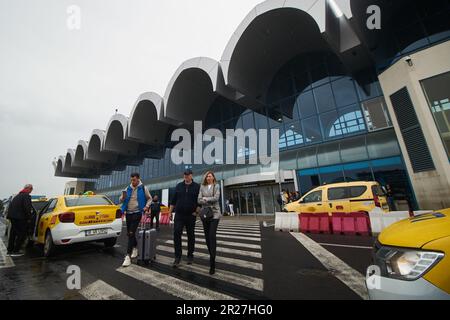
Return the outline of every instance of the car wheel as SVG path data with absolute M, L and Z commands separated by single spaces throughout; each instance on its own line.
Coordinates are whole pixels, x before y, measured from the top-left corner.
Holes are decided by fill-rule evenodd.
M 52 256 L 55 250 L 55 247 L 51 233 L 51 231 L 47 231 L 44 244 L 43 251 L 44 257 L 48 257 L 47 258 Z
M 117 242 L 117 238 L 112 238 L 104 240 L 104 244 L 106 248 L 111 248 L 115 246 Z

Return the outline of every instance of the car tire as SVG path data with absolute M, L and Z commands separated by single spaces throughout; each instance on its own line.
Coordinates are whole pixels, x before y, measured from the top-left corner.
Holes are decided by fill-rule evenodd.
M 104 244 L 106 248 L 111 248 L 115 246 L 117 242 L 117 238 L 112 238 L 104 240 Z
M 43 248 L 43 253 L 44 257 L 48 258 L 52 256 L 54 254 L 55 248 L 55 247 L 51 233 L 50 229 L 46 234 L 44 243 Z

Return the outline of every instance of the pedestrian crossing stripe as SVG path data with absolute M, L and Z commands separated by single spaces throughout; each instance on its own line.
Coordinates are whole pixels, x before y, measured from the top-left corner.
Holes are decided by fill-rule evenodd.
M 13 262 L 12 258 L 7 256 L 7 249 L 2 240 L 0 238 L 0 269 L 2 269 L 11 268 L 15 266 L 14 262 Z
M 263 279 L 254 277 L 217 268 L 215 275 L 209 275 L 209 266 L 205 266 L 197 264 L 187 265 L 181 264 L 176 268 L 197 274 L 202 276 L 206 276 L 229 283 L 247 288 L 258 291 L 263 292 Z M 173 259 L 168 257 L 159 255 L 157 259 L 156 263 L 161 264 L 167 266 L 172 266 Z
M 248 261 L 240 259 L 217 256 L 216 258 L 216 262 L 221 263 L 228 264 L 234 266 L 260 271 L 264 270 L 263 269 L 262 264 L 260 263 Z M 158 250 L 170 253 L 174 253 L 174 248 L 169 246 L 162 245 L 158 245 L 156 250 Z M 209 262 L 210 258 L 209 254 L 202 253 L 200 252 L 196 252 L 194 257 L 205 260 Z
M 240 242 L 235 242 L 227 241 L 217 240 L 217 245 L 224 245 L 232 247 L 237 247 L 250 249 L 261 250 L 261 245 L 255 244 L 251 244 Z M 196 242 L 206 243 L 206 241 L 204 238 L 196 237 Z M 185 235 L 184 237 L 183 235 L 182 240 L 187 241 L 188 239 Z
M 110 285 L 101 280 L 98 280 L 79 291 L 82 296 L 88 300 L 135 300 L 121 291 Z
M 173 296 L 186 300 L 236 300 L 236 298 L 198 285 L 155 271 L 135 265 L 132 265 L 126 268 L 121 268 L 117 269 L 118 272 L 142 282 L 146 283 L 146 284 L 161 290 Z
M 217 252 L 220 253 L 224 253 L 237 255 L 249 257 L 253 258 L 257 258 L 261 259 L 262 257 L 261 253 L 259 252 L 254 252 L 236 249 L 225 248 L 223 247 L 218 246 L 217 248 Z M 207 250 L 208 249 L 206 245 L 198 244 L 196 242 L 196 246 L 195 244 L 196 249 L 203 249 Z M 174 241 L 172 240 L 171 240 L 164 241 L 165 244 L 174 245 Z
M 260 237 L 260 234 L 253 234 L 242 232 L 221 231 L 217 231 L 217 234 L 237 235 L 253 237 Z M 196 228 L 196 231 L 199 232 L 203 232 L 203 229 L 200 229 Z
M 261 238 L 259 237 L 249 237 L 233 235 L 221 234 L 217 233 L 217 238 L 234 239 L 250 241 L 257 242 L 261 242 Z M 204 233 L 202 232 L 195 232 L 195 235 L 198 236 L 204 236 Z M 184 234 L 186 234 L 185 232 Z
M 244 232 L 247 234 L 253 234 L 257 235 L 261 233 L 260 232 L 259 230 L 246 230 L 235 228 L 220 228 L 219 226 L 218 231 L 229 232 Z M 202 226 L 198 226 L 194 229 L 201 231 L 203 231 L 204 230 Z

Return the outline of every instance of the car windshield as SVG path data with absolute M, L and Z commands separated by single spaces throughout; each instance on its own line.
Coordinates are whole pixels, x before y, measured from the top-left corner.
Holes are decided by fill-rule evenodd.
M 66 207 L 74 207 L 91 206 L 112 205 L 113 205 L 111 201 L 107 198 L 103 197 L 79 196 L 81 197 L 77 197 L 65 198 Z

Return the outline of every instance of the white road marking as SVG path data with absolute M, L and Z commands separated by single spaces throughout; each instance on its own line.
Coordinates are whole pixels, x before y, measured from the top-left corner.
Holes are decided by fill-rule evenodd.
M 218 238 L 225 238 L 243 240 L 250 241 L 261 242 L 261 238 L 259 236 L 258 238 L 254 237 L 237 236 L 233 235 L 219 234 L 218 232 L 217 237 Z M 204 233 L 196 232 L 195 231 L 195 235 L 198 236 L 204 236 Z M 185 235 L 187 234 L 185 233 L 184 233 Z
M 190 265 L 181 264 L 177 267 L 180 269 L 192 272 L 201 275 L 209 277 L 229 283 L 245 287 L 262 292 L 263 290 L 263 279 L 252 277 L 245 275 L 231 272 L 226 270 L 216 269 L 216 274 L 212 276 L 209 273 L 209 267 L 201 265 L 196 264 Z M 164 265 L 171 266 L 173 261 L 174 260 L 165 256 L 158 256 L 157 260 L 156 262 Z
M 360 273 L 352 268 L 340 259 L 331 253 L 314 241 L 302 233 L 290 233 L 296 239 L 312 254 L 330 271 L 332 271 L 335 277 L 341 281 L 362 298 L 368 301 L 368 295 L 365 283 L 365 277 Z
M 3 265 L 0 265 L 0 269 L 13 268 L 15 265 L 12 258 L 7 256 L 7 249 L 2 240 L 0 238 L 0 254 L 4 263 Z
M 238 259 L 219 256 L 217 256 L 216 259 L 217 262 L 227 264 L 244 268 L 253 269 L 253 270 L 262 271 L 263 267 L 261 263 L 252 262 L 244 260 Z M 158 250 L 174 254 L 174 248 L 172 247 L 160 245 L 157 248 Z M 197 252 L 194 254 L 196 258 L 198 258 L 209 261 L 210 257 L 209 254 L 201 253 Z
M 235 249 L 221 247 L 217 247 L 217 252 L 232 254 L 249 257 L 256 258 L 262 258 L 262 257 L 261 253 Z M 199 249 L 203 249 L 207 250 L 208 249 L 206 245 L 196 244 L 195 247 Z M 172 240 L 168 240 L 163 243 L 167 244 L 174 245 L 174 241 Z
M 258 230 L 247 230 L 235 228 L 222 228 L 220 227 L 219 226 L 218 231 L 227 232 L 238 232 L 242 233 L 243 232 L 247 234 L 251 234 L 260 235 L 260 231 Z M 196 227 L 195 229 L 198 231 L 204 231 L 203 227 Z
M 219 226 L 230 226 L 246 228 L 259 228 L 261 224 L 257 223 L 234 223 L 224 222 L 222 219 L 219 223 Z M 197 220 L 196 224 L 201 225 L 202 225 L 202 221 L 198 220 Z
M 237 247 L 250 249 L 254 249 L 261 250 L 261 246 L 256 244 L 250 244 L 238 242 L 234 242 L 228 241 L 217 240 L 217 245 L 225 245 L 233 247 Z M 206 243 L 206 241 L 204 238 L 196 237 L 196 242 Z M 185 235 L 184 237 L 183 235 L 182 240 L 187 241 L 188 239 Z
M 170 276 L 134 265 L 129 266 L 131 267 L 117 269 L 117 271 L 128 276 L 161 290 L 169 294 L 185 300 L 235 300 L 235 298 L 188 282 L 179 279 L 174 277 Z
M 79 291 L 80 294 L 89 300 L 134 300 L 134 299 L 125 294 L 121 291 L 102 281 L 98 280 Z
M 217 231 L 217 234 L 221 234 L 236 235 L 246 236 L 253 237 L 257 237 L 261 236 L 259 234 L 255 234 L 242 232 L 222 231 Z M 196 232 L 204 232 L 203 229 L 196 229 Z
M 336 247 L 349 248 L 358 249 L 371 250 L 374 248 L 372 247 L 363 246 L 345 245 L 335 244 L 323 243 L 319 243 L 319 245 L 327 247 Z

